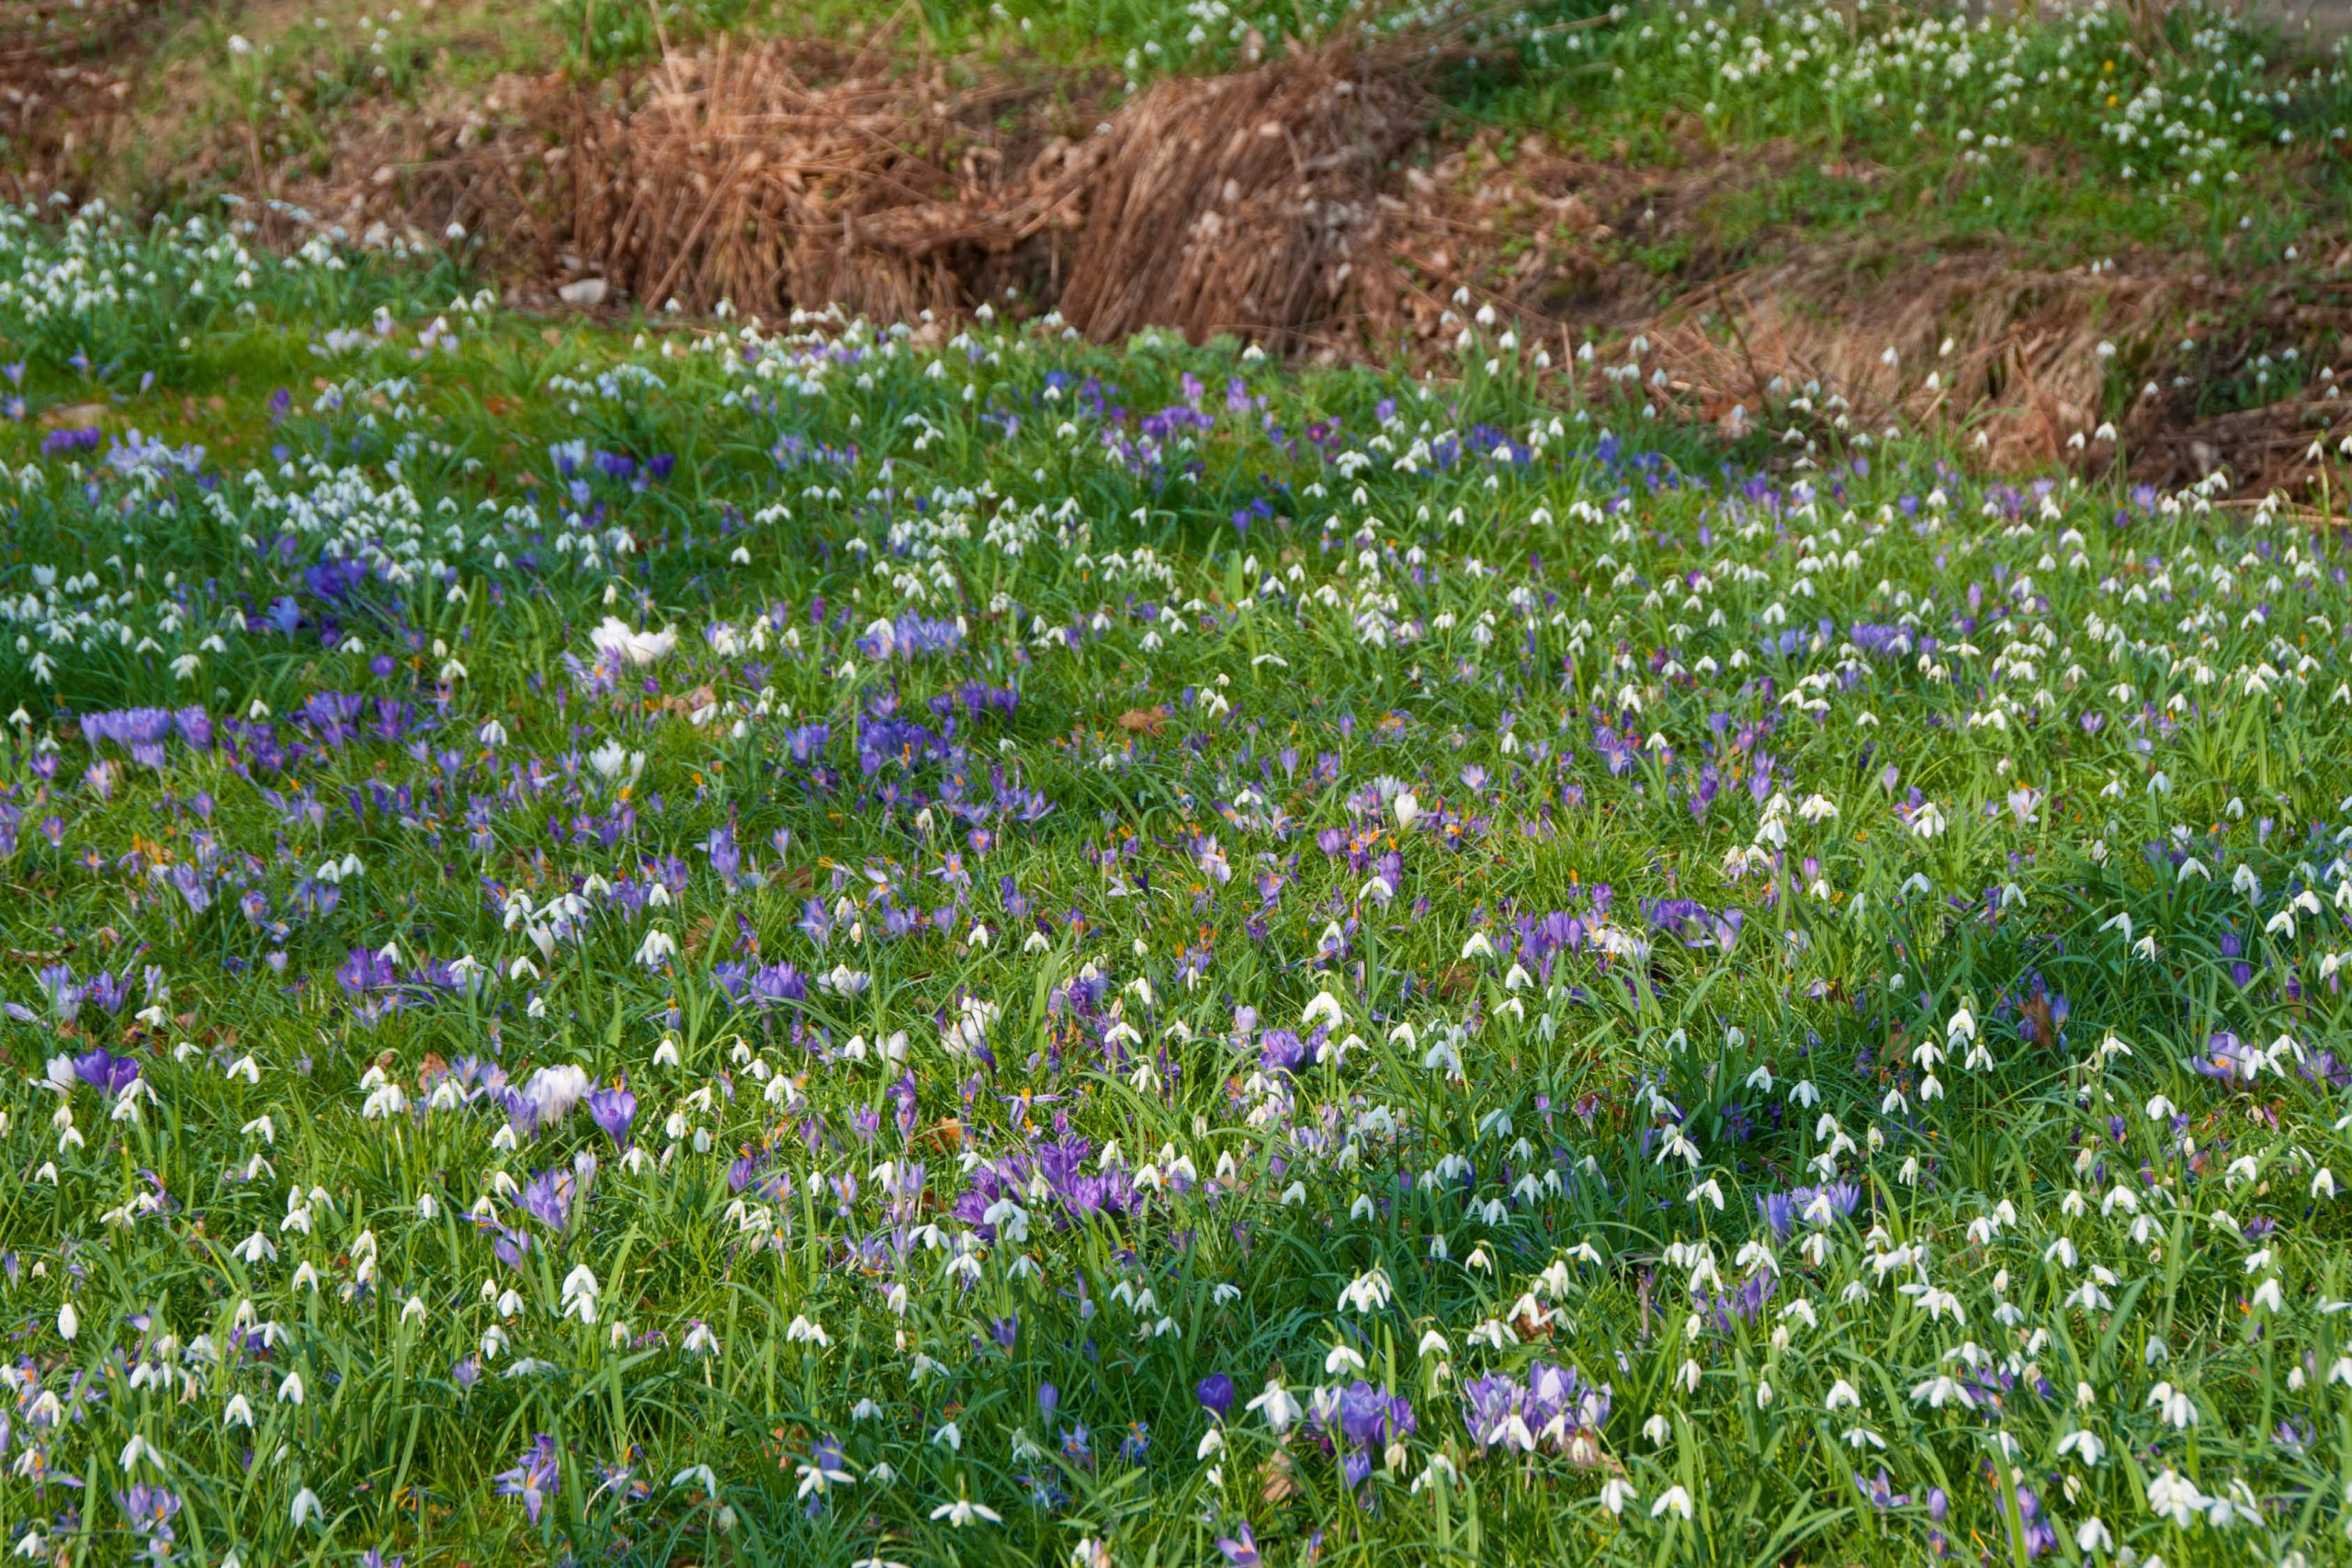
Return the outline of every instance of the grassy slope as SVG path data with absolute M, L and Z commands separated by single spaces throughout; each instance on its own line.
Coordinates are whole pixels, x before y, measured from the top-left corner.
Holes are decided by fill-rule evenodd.
M 1210 1562 L 1247 1521 L 1274 1560 L 1917 1562 L 1936 1539 L 1998 1547 L 2031 1521 L 2190 1562 L 2221 1541 L 2323 1556 L 2339 1538 L 2341 1213 L 2318 1172 L 2347 1166 L 2330 902 L 2351 761 L 2330 694 L 2351 605 L 2325 540 L 2065 486 L 2036 498 L 1959 479 L 1932 447 L 1825 454 L 1808 472 L 1616 407 L 1555 412 L 1515 369 L 1443 388 L 1140 344 L 1125 355 L 994 329 L 944 354 L 860 334 L 770 348 L 759 380 L 702 334 L 563 330 L 446 305 L 452 277 L 263 266 L 217 240 L 87 252 L 130 288 L 62 316 L 0 300 L 28 361 L 1 580 L 28 642 L 0 641 L 0 705 L 28 709 L 0 766 L 24 818 L 8 875 L 5 1122 L 0 1322 L 74 1418 L 16 1439 L 86 1489 L 0 1477 L 0 1517 L 102 1559 L 133 1553 L 119 1459 L 175 1489 L 175 1543 L 203 1560 L 539 1560 L 1034 1562 L 1100 1540 L 1114 1561 Z M 1117 1168 L 1234 1161 L 1224 1193 L 1174 1192 L 1130 1221 L 1037 1222 L 959 1283 L 938 1253 L 852 1268 L 856 1240 L 950 1217 L 962 1153 L 1017 1151 L 1061 1115 Z M 410 701 L 428 728 L 410 745 L 363 734 L 277 773 L 169 741 L 160 770 L 90 744 L 56 716 L 159 702 L 296 718 L 322 689 Z M 1337 1385 L 1334 1346 L 1416 1404 L 1419 1428 L 1351 1501 L 1331 1454 L 1239 1410 L 1205 1463 L 1197 1379 Z M 1589 1464 L 1476 1453 L 1459 1390 L 1543 1360 L 1612 1385 L 1594 1440 L 1636 1493 L 1621 1522 Z M 60 1036 L 33 971 L 70 945 L 74 974 L 151 965 L 171 994 L 160 1025 L 84 1000 L 68 1043 L 127 1052 L 156 1091 L 130 1118 L 35 1085 Z M 494 1101 L 430 1107 L 442 1065 L 490 1053 L 511 1070 L 571 1062 L 639 1092 L 637 1170 L 580 1113 L 507 1147 Z M 1012 719 L 973 719 L 964 757 L 857 760 L 854 736 L 895 698 L 919 720 L 970 681 L 1018 689 Z M 206 442 L 212 481 L 41 446 L 41 416 L 120 395 L 101 423 Z M 1510 975 L 1522 916 L 1598 910 L 1656 944 L 1635 965 L 1571 950 L 1545 990 Z M 755 936 L 761 962 L 864 971 L 871 985 L 778 1016 L 730 1010 L 717 970 Z M 971 841 L 913 816 L 1001 765 L 1055 810 Z M 1360 1046 L 1286 1081 L 1233 1009 L 1286 1025 L 1328 989 Z M 673 855 L 667 907 L 598 909 L 542 951 L 503 905 L 646 880 Z M 680 629 L 680 652 L 613 685 L 564 667 L 605 615 Z M 471 955 L 508 978 L 474 995 L 336 977 L 389 942 L 405 964 Z M 1816 1180 L 1821 1157 L 1864 1207 L 1776 1242 L 1758 1201 Z M 1205 414 L 1155 468 L 1112 456 L 1192 375 Z M 886 615 L 967 624 L 960 652 L 894 660 L 856 643 Z M 354 548 L 436 569 L 345 599 L 307 570 Z M 599 1162 L 569 1224 L 535 1218 L 500 1184 Z M 1110 1071 L 1105 1017 L 1055 995 L 1094 965 L 1143 1039 Z M 897 1131 L 888 1072 L 844 1049 L 910 1032 L 915 1134 Z M 537 1522 L 497 1482 L 545 1431 L 559 1472 Z M 965 996 L 998 1005 L 986 1074 L 939 1043 Z M 552 461 L 569 442 L 677 467 L 646 488 Z M 2208 1076 L 2215 1034 L 2293 1044 L 2250 1083 Z M 2256 1512 L 2158 1517 L 2146 1494 L 2166 1473 Z M 1396 458 L 1486 423 L 1531 460 Z M 851 1477 L 804 1517 L 797 1471 L 834 1435 Z M 951 901 L 957 863 L 974 884 L 951 931 L 899 932 L 888 911 Z M 865 940 L 806 935 L 809 895 L 849 898 Z M 476 1201 L 533 1247 L 514 1269 L 461 1213 Z M 603 1292 L 597 1324 L 561 1315 L 562 1280 L 584 1266 Z M 726 825 L 763 875 L 730 886 L 707 850 Z M 584 761 L 609 742 L 648 760 L 625 792 Z M 11 277 L 54 280 L 48 242 L 11 237 Z M 1364 1312 L 1334 1305 L 1377 1267 L 1396 1295 Z M 131 1386 L 149 1362 L 187 1373 L 193 1398 Z M 882 1191 L 880 1160 L 924 1162 L 917 1194 Z M 1001 1527 L 934 1517 L 961 1495 L 1001 1512 Z M 216 1365 L 242 1317 L 282 1326 Z M 1698 1164 L 1668 1163 L 1656 1091 Z M 364 1115 L 376 1067 L 412 1104 Z M 202 910 L 153 871 L 198 867 Z M 1955 1035 L 1935 1099 L 1921 1045 Z M 746 1155 L 790 1195 L 729 1180 Z M 328 905 L 316 866 L 360 860 Z M 266 619 L 204 645 L 231 608 Z

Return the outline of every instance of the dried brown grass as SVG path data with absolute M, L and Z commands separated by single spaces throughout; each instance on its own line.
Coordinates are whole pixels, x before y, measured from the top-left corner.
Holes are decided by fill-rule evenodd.
M 1057 136 L 1023 159 L 997 123 L 1043 91 L 1003 85 L 953 91 L 936 70 L 918 77 L 853 74 L 813 87 L 798 73 L 803 52 L 778 44 L 738 51 L 723 45 L 710 55 L 667 60 L 627 114 L 585 118 L 573 142 L 571 248 L 640 301 L 707 309 L 725 299 L 741 309 L 773 311 L 818 303 L 891 320 L 973 307 L 987 288 L 992 264 L 1051 231 L 1072 229 L 1093 150 Z
M 1288 348 L 1394 333 L 1396 282 L 1384 246 L 1384 214 L 1376 198 L 1389 161 L 1426 132 L 1433 109 L 1393 53 L 1375 54 L 1347 41 L 1236 76 L 1175 80 L 1158 85 L 1113 120 L 1086 195 L 1086 222 L 1060 305 L 1066 319 L 1097 338 L 1114 338 L 1149 325 L 1172 328 L 1195 341 L 1231 332 Z
M 2101 472 L 2122 461 L 2134 478 L 2176 486 L 2222 472 L 2239 494 L 2306 487 L 2318 470 L 2307 455 L 2314 437 L 2340 440 L 2352 426 L 2341 398 L 2300 395 L 2247 412 L 2199 417 L 2195 394 L 2265 346 L 2339 343 L 2352 328 L 2352 306 L 2306 285 L 2311 274 L 2207 277 L 2165 256 L 2130 254 L 2098 269 L 2027 265 L 2016 247 L 1996 243 L 1927 258 L 1868 243 L 1803 247 L 1754 265 L 1707 250 L 1704 225 L 1708 199 L 1742 183 L 1779 178 L 1792 154 L 1770 145 L 1739 161 L 1692 154 L 1677 171 L 1626 169 L 1561 157 L 1531 141 L 1510 152 L 1473 141 L 1385 193 L 1392 254 L 1420 279 L 1467 280 L 1474 298 L 1557 353 L 1589 336 L 1636 337 L 1650 394 L 1730 429 L 1755 428 L 1769 408 L 1808 388 L 1813 409 L 1871 431 L 1892 423 L 1954 430 L 1994 468 L 2069 468 Z M 1409 331 L 1426 340 L 1452 335 L 1462 313 L 1428 286 L 1403 299 Z M 1612 241 L 1630 233 L 1660 243 L 1697 241 L 1669 280 L 1630 264 Z M 2114 397 L 2112 382 L 2126 367 L 2159 391 Z M 2189 364 L 2176 346 L 2189 322 L 2204 341 Z M 2118 442 L 2097 438 L 2117 405 Z M 2352 269 L 2351 247 L 2327 276 Z
M 2137 341 L 2180 305 L 2181 285 L 2161 275 L 2105 274 L 2022 266 L 2004 249 L 1894 268 L 1878 279 L 1858 274 L 1852 255 L 1810 254 L 1726 278 L 1681 303 L 1661 341 L 1690 360 L 1694 375 L 1719 398 L 1735 398 L 1755 412 L 1771 381 L 1833 389 L 1871 428 L 1889 422 L 1953 427 L 1980 437 L 1989 461 L 2010 468 L 2067 461 L 2099 423 L 2109 366 L 2106 345 Z
M 489 102 L 437 116 L 395 117 L 356 130 L 337 154 L 334 184 L 287 192 L 354 233 L 383 221 L 423 237 L 458 222 L 492 248 L 495 265 L 605 278 L 616 301 L 772 313 L 829 306 L 888 320 L 967 310 L 1011 289 L 1099 338 L 1170 326 L 1197 340 L 1227 331 L 1285 348 L 1393 333 L 1395 281 L 1385 259 L 1378 191 L 1386 163 L 1427 130 L 1431 110 L 1395 52 L 1373 53 L 1345 40 L 1232 77 L 1168 81 L 1099 118 L 1052 78 L 954 85 L 939 67 L 910 74 L 799 40 L 672 55 L 632 85 L 584 88 L 559 79 L 499 84 Z
M 70 9 L 23 5 L 0 5 L 0 201 L 21 202 L 74 187 L 103 154 L 108 132 L 123 115 L 138 65 L 151 48 L 159 18 L 141 0 L 99 0 Z
M 2256 408 L 2200 417 L 2196 393 L 2235 375 L 2262 344 L 2341 343 L 2352 318 L 2341 306 L 2299 302 L 2278 279 L 2217 280 L 2139 256 L 2116 268 L 2047 270 L 2018 266 L 2005 251 L 1891 269 L 1879 282 L 1858 285 L 1850 267 L 1800 262 L 1730 280 L 1689 310 L 1719 309 L 1712 333 L 1679 325 L 1668 334 L 1668 353 L 1683 352 L 1694 389 L 1704 389 L 1715 414 L 1736 398 L 1752 411 L 1770 378 L 1815 383 L 1840 393 L 1860 421 L 1958 430 L 1994 469 L 2067 468 L 2099 473 L 2120 468 L 2136 479 L 2172 489 L 2220 475 L 2236 495 L 2304 494 L 2321 473 L 2311 448 L 2352 434 L 2352 408 L 2333 383 L 2321 383 Z M 2178 342 L 2183 322 L 2232 321 L 2187 359 Z M 2126 363 L 2138 387 L 2113 387 Z

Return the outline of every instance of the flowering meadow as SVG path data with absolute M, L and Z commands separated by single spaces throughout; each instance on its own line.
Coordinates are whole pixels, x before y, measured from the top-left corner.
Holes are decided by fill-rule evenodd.
M 1542 352 L 1470 317 L 1449 376 L 1288 369 L 1238 344 L 1088 345 L 1046 321 L 552 328 L 503 312 L 438 261 L 269 254 L 238 227 L 12 211 L 0 220 L 0 1548 L 27 1562 L 984 1563 L 2326 1562 L 2348 1550 L 2352 1059 L 2340 971 L 2352 946 L 2352 587 L 2332 530 L 2272 505 L 1967 472 L 1923 439 L 1858 430 L 1833 393 L 1792 386 L 1735 446 L 1646 408 L 1640 355 L 1596 405 Z

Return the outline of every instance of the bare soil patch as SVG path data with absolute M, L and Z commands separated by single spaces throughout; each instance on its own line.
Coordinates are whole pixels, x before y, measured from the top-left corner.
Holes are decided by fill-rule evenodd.
M 0 6 L 0 200 L 22 202 L 88 177 L 129 98 L 135 72 L 158 30 L 159 9 L 153 0 L 92 0 L 75 6 L 55 0 L 7 0 Z

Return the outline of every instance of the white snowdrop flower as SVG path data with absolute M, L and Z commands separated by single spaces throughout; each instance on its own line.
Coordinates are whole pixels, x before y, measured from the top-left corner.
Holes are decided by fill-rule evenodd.
M 2173 1524 L 2177 1529 L 2186 1529 L 2201 1517 L 2209 1501 L 2195 1485 L 2168 1467 L 2148 1484 L 2147 1500 L 2151 1512 Z
M 933 1509 L 929 1517 L 934 1521 L 944 1520 L 953 1528 L 963 1529 L 980 1521 L 993 1524 L 1001 1524 L 1001 1515 L 990 1508 L 960 1496 L 954 1501 Z
M 674 628 L 664 628 L 657 632 L 639 630 L 616 617 L 606 617 L 591 634 L 591 642 L 600 652 L 616 657 L 626 666 L 646 666 L 667 658 L 675 649 L 678 640 Z
M 2096 1467 L 2103 1459 L 2106 1450 L 2101 1440 L 2087 1430 L 2077 1429 L 2062 1438 L 2055 1446 L 2055 1451 L 2062 1455 L 2072 1455 L 2078 1458 L 2086 1466 Z
M 2162 1419 L 2177 1429 L 2184 1430 L 2199 1422 L 2199 1415 L 2194 1403 L 2185 1390 L 2177 1389 L 2167 1382 L 2159 1382 L 2151 1391 L 2145 1402 L 2148 1406 L 2158 1411 Z
M 1300 1419 L 1305 1410 L 1279 1381 L 1270 1379 L 1260 1394 L 1247 1403 L 1246 1409 L 1262 1414 L 1269 1427 L 1278 1435 Z
M 561 1285 L 560 1316 L 577 1316 L 582 1323 L 592 1325 L 597 1322 L 597 1307 L 600 1287 L 593 1271 L 584 1263 L 575 1267 L 566 1277 Z
M 1386 1305 L 1393 1297 L 1393 1287 L 1384 1269 L 1376 1266 L 1373 1269 L 1353 1279 L 1341 1292 L 1338 1303 L 1339 1309 L 1366 1314 L 1379 1310 Z
M 1956 1404 L 1965 1408 L 1974 1408 L 1974 1400 L 1964 1386 L 1948 1375 L 1939 1375 L 1917 1383 L 1912 1390 L 1911 1398 L 1916 1403 L 1925 1403 L 1932 1409 L 1940 1409 L 1948 1404 Z

